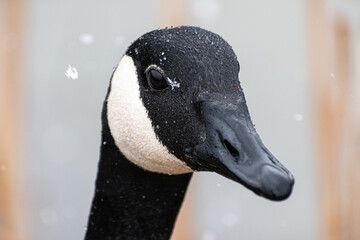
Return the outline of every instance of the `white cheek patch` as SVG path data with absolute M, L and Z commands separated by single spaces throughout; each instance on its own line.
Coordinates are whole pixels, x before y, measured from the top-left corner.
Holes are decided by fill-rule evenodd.
M 125 55 L 121 60 L 117 68 L 114 73 L 111 84 L 111 90 L 108 98 L 107 109 L 107 117 L 111 133 L 117 146 L 126 158 L 135 164 L 147 170 L 155 172 L 170 174 L 179 174 L 193 172 L 185 163 L 177 158 L 172 154 L 168 150 L 158 139 L 152 126 L 151 121 L 140 97 L 140 92 L 136 68 L 131 57 Z

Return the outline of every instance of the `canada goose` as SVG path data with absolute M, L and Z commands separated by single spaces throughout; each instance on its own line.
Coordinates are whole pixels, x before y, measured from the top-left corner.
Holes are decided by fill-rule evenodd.
M 102 114 L 102 140 L 96 187 L 85 239 L 170 239 L 173 226 L 193 171 L 213 171 L 242 184 L 257 194 L 272 200 L 283 200 L 291 194 L 294 179 L 290 172 L 273 156 L 263 144 L 252 123 L 238 76 L 240 67 L 235 54 L 230 45 L 218 35 L 198 27 L 182 26 L 183 27 L 160 29 L 147 33 L 131 44 L 112 75 Z

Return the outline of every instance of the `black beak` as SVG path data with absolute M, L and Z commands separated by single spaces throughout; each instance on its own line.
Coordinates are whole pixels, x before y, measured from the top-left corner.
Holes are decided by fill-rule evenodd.
M 203 143 L 187 150 L 197 157 L 192 158 L 191 167 L 196 170 L 214 171 L 226 177 L 242 184 L 253 191 L 257 194 L 272 200 L 281 200 L 285 199 L 291 194 L 294 181 L 292 174 L 267 150 L 256 131 L 250 117 L 243 94 L 232 96 L 213 93 L 206 93 L 198 96 L 197 101 L 200 106 L 206 127 L 206 139 Z

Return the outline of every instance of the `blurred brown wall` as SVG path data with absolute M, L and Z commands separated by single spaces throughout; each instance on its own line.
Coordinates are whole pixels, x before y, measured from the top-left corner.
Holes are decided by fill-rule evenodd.
M 356 79 L 351 70 L 351 65 L 357 65 L 351 55 L 355 50 L 352 41 L 351 23 L 345 14 L 329 8 L 329 1 L 323 0 L 307 0 L 309 47 L 309 86 L 311 94 L 311 106 L 313 110 L 314 122 L 315 145 L 317 161 L 318 201 L 321 239 L 328 240 L 355 240 L 360 239 L 360 209 L 359 205 L 360 197 L 359 191 L 360 187 L 360 172 L 359 143 L 359 124 L 360 120 L 357 115 L 359 104 L 356 99 L 352 99 L 352 86 L 356 86 L 360 79 Z
M 19 152 L 21 148 L 19 138 L 19 128 L 18 113 L 19 105 L 19 67 L 22 52 L 21 43 L 22 36 L 23 2 L 20 0 L 4 0 L 0 2 L 0 20 L 1 24 L 0 29 L 0 126 L 1 130 L 0 137 L 0 239 L 5 240 L 11 240 L 20 239 L 20 229 L 18 225 L 18 220 L 16 217 L 18 209 L 16 203 L 18 200 L 16 192 L 16 174 L 17 164 L 19 157 Z

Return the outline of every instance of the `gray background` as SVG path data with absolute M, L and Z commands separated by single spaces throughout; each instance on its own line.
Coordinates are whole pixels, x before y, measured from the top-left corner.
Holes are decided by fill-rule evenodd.
M 94 0 L 31 0 L 27 6 L 26 21 L 26 57 L 23 61 L 24 94 L 24 127 L 26 134 L 25 142 L 24 173 L 22 185 L 25 193 L 27 235 L 30 240 L 49 239 L 83 239 L 93 193 L 96 174 L 100 141 L 100 112 L 112 71 L 131 42 L 144 33 L 158 27 L 156 1 Z M 217 175 L 209 173 L 195 173 L 194 184 L 196 199 L 193 210 L 197 239 L 207 240 L 222 239 L 317 239 L 316 206 L 311 134 L 309 126 L 310 119 L 308 105 L 305 21 L 305 0 L 258 0 L 254 1 L 208 0 L 187 1 L 188 25 L 197 25 L 220 34 L 233 46 L 241 65 L 240 79 L 246 95 L 250 112 L 263 141 L 279 160 L 292 171 L 296 179 L 293 195 L 286 202 L 272 202 L 256 196 L 242 186 Z M 77 80 L 68 79 L 64 73 L 69 65 L 75 67 L 80 75 Z M 83 40 L 84 33 L 91 41 Z

